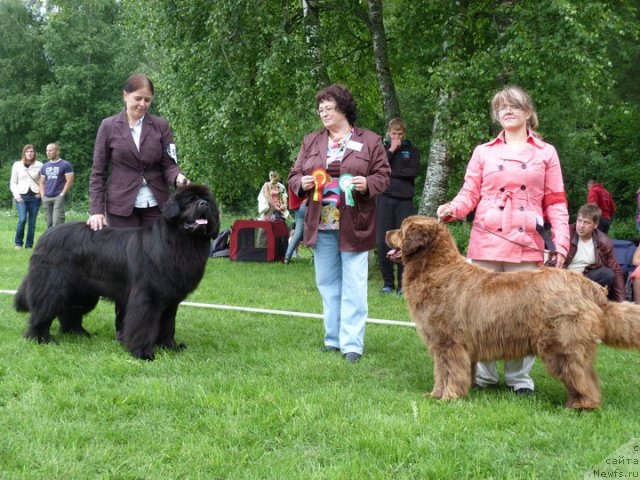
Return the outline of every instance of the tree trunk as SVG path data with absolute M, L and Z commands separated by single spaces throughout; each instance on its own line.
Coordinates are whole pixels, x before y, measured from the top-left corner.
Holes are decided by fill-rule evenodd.
M 327 86 L 330 82 L 329 76 L 322 58 L 322 49 L 320 45 L 320 37 L 319 33 L 320 29 L 318 0 L 302 0 L 305 36 L 308 48 L 308 54 L 311 60 L 312 66 L 311 74 L 316 80 L 316 86 L 318 89 Z
M 442 90 L 439 95 L 438 101 L 433 124 L 431 143 L 423 193 L 419 209 L 419 213 L 424 215 L 435 216 L 438 206 L 444 202 L 447 190 L 449 176 L 451 167 L 450 162 L 450 154 L 445 134 L 446 119 L 448 116 L 448 104 L 449 98 L 446 92 Z
M 383 107 L 385 118 L 387 123 L 393 118 L 400 117 L 400 109 L 392 76 L 389 64 L 386 35 L 383 21 L 382 0 L 368 0 L 368 24 L 372 37 L 376 71 L 379 85 L 383 100 Z

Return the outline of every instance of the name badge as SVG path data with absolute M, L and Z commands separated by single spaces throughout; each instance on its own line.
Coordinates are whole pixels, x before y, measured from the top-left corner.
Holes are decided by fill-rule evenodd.
M 361 152 L 362 148 L 363 148 L 363 144 L 359 142 L 351 140 L 349 140 L 346 146 L 346 148 L 359 152 Z
M 166 148 L 166 152 L 170 158 L 172 158 L 177 165 L 178 162 L 177 153 L 175 144 L 173 143 L 169 143 Z

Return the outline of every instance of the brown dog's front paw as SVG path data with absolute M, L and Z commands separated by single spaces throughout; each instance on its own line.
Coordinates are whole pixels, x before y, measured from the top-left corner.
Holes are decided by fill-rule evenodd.
M 458 400 L 460 398 L 458 395 L 454 394 L 443 394 L 440 398 L 439 400 L 447 402 L 450 401 Z
M 428 393 L 424 395 L 428 398 L 432 398 L 438 400 L 440 400 L 442 396 L 442 392 L 441 389 L 437 389 L 435 388 L 429 393 Z
M 591 401 L 584 399 L 581 400 L 567 401 L 565 405 L 567 408 L 579 410 L 595 410 L 600 408 L 600 403 L 595 401 Z

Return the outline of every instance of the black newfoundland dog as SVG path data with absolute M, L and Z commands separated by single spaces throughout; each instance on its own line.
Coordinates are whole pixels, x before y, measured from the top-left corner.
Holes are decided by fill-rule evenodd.
M 68 223 L 51 228 L 39 239 L 31 257 L 29 270 L 16 295 L 15 304 L 17 311 L 31 311 L 28 329 L 24 336 L 45 343 L 50 341 L 50 327 L 55 317 L 59 319 L 62 333 L 89 334 L 82 326 L 82 317 L 96 306 L 100 297 L 106 297 L 115 301 L 116 319 L 116 337 L 134 357 L 153 360 L 156 346 L 171 349 L 184 349 L 184 344 L 177 344 L 174 338 L 176 313 L 179 303 L 197 287 L 204 273 L 209 253 L 211 238 L 217 236 L 219 229 L 219 211 L 208 188 L 201 185 L 191 185 L 178 190 L 163 208 L 162 215 L 153 226 L 140 228 L 107 228 L 93 232 L 85 222 Z

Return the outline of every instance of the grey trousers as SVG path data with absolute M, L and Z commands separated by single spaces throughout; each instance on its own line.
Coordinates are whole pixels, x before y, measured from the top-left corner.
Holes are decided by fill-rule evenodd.
M 42 206 L 46 215 L 46 223 L 48 228 L 65 222 L 65 216 L 66 198 L 60 195 L 56 197 L 42 197 Z
M 516 390 L 524 388 L 534 389 L 534 383 L 529 374 L 534 364 L 535 356 L 530 355 L 522 358 L 509 360 L 504 360 L 504 373 L 506 385 Z M 474 381 L 475 384 L 481 387 L 497 384 L 500 380 L 495 361 L 476 362 L 476 375 Z M 497 272 L 509 272 L 527 270 L 533 270 L 538 268 L 535 262 L 527 262 L 516 264 L 505 262 L 472 261 L 472 263 Z

